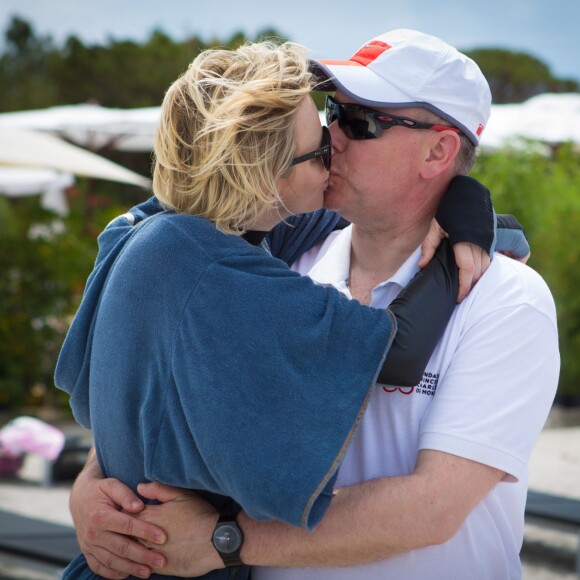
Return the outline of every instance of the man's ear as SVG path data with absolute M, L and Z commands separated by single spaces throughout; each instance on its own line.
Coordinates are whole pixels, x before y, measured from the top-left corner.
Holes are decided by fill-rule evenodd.
M 421 170 L 421 176 L 425 179 L 432 179 L 437 177 L 450 168 L 454 163 L 460 149 L 460 138 L 458 134 L 451 130 L 439 131 L 441 132 L 430 131 L 431 135 L 430 146 L 426 154 Z

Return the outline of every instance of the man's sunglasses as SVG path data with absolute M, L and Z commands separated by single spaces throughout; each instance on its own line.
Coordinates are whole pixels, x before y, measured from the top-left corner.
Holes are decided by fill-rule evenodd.
M 336 102 L 331 96 L 326 96 L 326 121 L 329 126 L 335 119 L 347 138 L 353 140 L 362 140 L 378 138 L 382 135 L 383 131 L 395 126 L 400 126 L 412 129 L 427 129 L 439 131 L 450 130 L 462 134 L 461 130 L 455 127 L 429 123 L 368 108 L 361 105 L 348 103 L 344 104 Z
M 320 148 L 293 159 L 291 166 L 316 158 L 320 158 L 322 161 L 326 170 L 329 171 L 331 166 L 332 152 L 332 143 L 329 129 L 325 125 L 322 128 L 322 135 L 321 146 Z

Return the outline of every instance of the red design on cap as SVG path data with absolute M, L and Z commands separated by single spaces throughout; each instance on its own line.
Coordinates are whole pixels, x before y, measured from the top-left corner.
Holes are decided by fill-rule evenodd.
M 479 136 L 481 135 L 484 129 L 484 125 L 480 123 L 476 131 L 476 135 Z
M 366 44 L 348 60 L 354 61 L 364 66 L 367 66 L 386 51 L 392 47 L 384 42 L 375 40 Z

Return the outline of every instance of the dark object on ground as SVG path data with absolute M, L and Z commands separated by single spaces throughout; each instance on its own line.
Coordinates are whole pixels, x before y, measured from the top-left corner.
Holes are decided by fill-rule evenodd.
M 37 562 L 62 566 L 67 565 L 80 551 L 74 528 L 20 515 L 2 510 L 0 510 L 0 553 L 21 557 L 32 562 Z
M 49 486 L 56 482 L 69 481 L 73 481 L 84 467 L 91 445 L 83 441 L 82 437 L 67 435 L 64 446 L 58 458 L 47 466 L 47 472 L 45 478 L 45 485 Z
M 527 522 L 573 533 L 578 536 L 579 544 L 577 548 L 576 561 L 576 571 L 580 576 L 580 500 L 546 493 L 539 492 L 528 490 L 525 514 Z

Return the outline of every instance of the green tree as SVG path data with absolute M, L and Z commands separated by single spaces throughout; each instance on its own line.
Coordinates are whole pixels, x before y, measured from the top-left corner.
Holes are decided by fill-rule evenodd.
M 256 37 L 252 40 L 257 41 L 265 40 L 266 39 L 281 43 L 292 40 L 274 28 L 269 27 L 260 30 L 256 35 Z
M 473 175 L 483 181 L 491 190 L 497 211 L 516 215 L 525 228 L 531 245 L 532 255 L 528 264 L 540 273 L 549 285 L 556 303 L 562 364 L 559 387 L 559 397 L 572 396 L 580 398 L 580 311 L 580 267 L 580 248 L 575 241 L 580 227 L 580 156 L 571 144 L 560 146 L 552 157 L 541 154 L 531 145 L 526 151 L 504 150 L 489 154 L 482 154 L 478 160 Z
M 512 51 L 501 49 L 476 49 L 465 53 L 476 61 L 489 82 L 493 97 L 495 103 L 515 103 L 522 102 L 535 95 L 547 92 L 574 92 L 579 90 L 579 84 L 573 80 L 559 79 L 555 78 L 550 71 L 549 67 L 540 60 L 526 53 Z
M 0 92 L 0 109 L 5 111 L 37 108 L 53 104 L 55 99 L 55 88 L 49 73 L 49 63 L 54 57 L 54 47 L 50 37 L 38 37 L 29 23 L 17 17 L 13 17 L 5 33 L 6 48 L 4 54 L 0 58 L 0 84 L 3 88 Z

